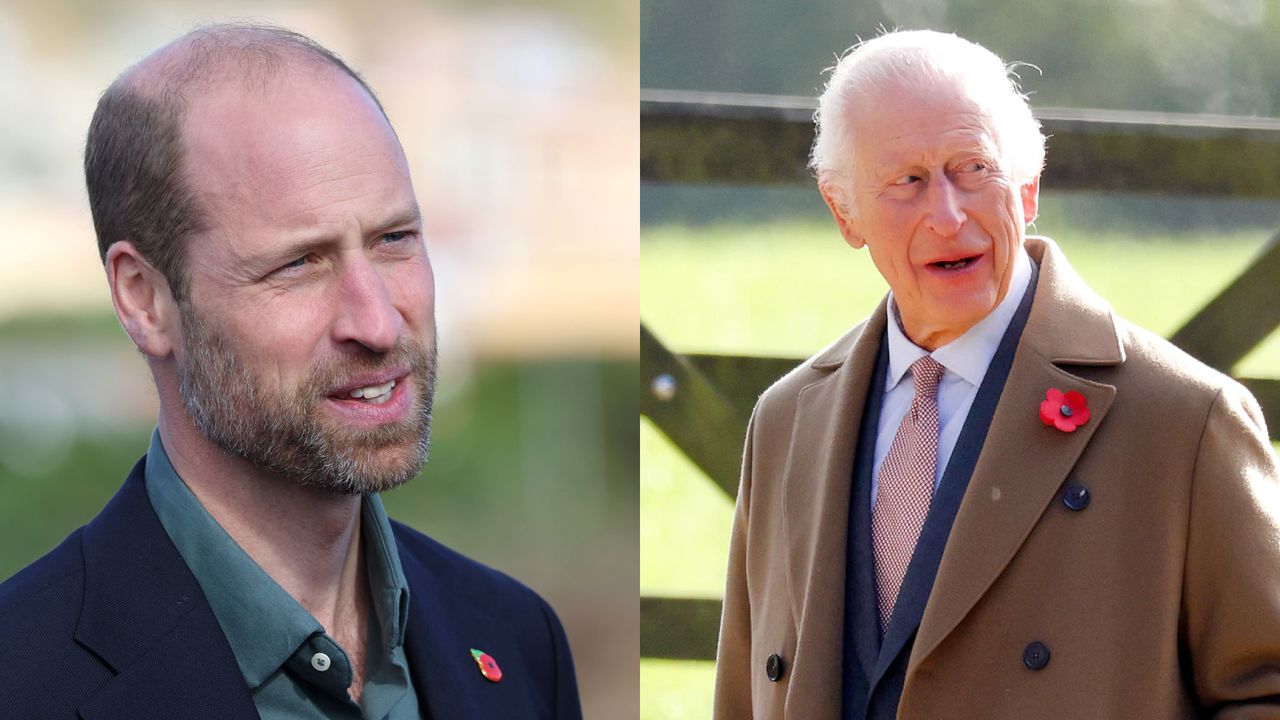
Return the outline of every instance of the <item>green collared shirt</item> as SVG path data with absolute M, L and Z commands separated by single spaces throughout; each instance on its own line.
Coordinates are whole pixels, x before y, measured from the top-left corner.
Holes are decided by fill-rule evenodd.
M 149 499 L 164 528 L 199 583 L 229 643 L 263 720 L 331 719 L 396 720 L 420 718 L 418 702 L 410 677 L 403 646 L 409 595 L 389 521 L 378 496 L 365 496 L 362 505 L 362 534 L 373 611 L 368 619 L 366 679 L 359 705 L 347 693 L 354 673 L 346 652 L 324 631 L 324 626 L 273 580 L 217 523 L 173 469 L 157 429 L 153 434 L 144 470 Z

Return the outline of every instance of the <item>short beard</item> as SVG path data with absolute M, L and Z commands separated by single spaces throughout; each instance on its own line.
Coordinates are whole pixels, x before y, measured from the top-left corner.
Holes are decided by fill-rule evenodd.
M 369 495 L 398 487 L 417 475 L 429 457 L 430 421 L 435 388 L 437 357 L 434 331 L 430 347 L 404 336 L 390 352 L 380 353 L 361 348 L 360 353 L 319 361 L 293 392 L 268 388 L 227 336 L 210 328 L 195 309 L 184 302 L 178 305 L 185 337 L 183 362 L 178 364 L 181 396 L 187 411 L 201 433 L 224 452 L 302 486 L 319 488 L 343 495 Z M 410 415 L 401 422 L 367 430 L 325 424 L 319 407 L 335 387 L 341 387 L 357 373 L 402 366 L 410 368 L 414 398 Z

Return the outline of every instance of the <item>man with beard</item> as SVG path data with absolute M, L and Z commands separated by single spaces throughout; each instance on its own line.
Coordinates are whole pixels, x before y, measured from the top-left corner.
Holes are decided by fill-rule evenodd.
M 580 712 L 568 644 L 554 612 L 528 588 L 388 519 L 377 494 L 409 481 L 426 461 L 436 362 L 432 272 L 405 156 L 380 104 L 366 84 L 336 56 L 303 36 L 269 26 L 223 25 L 198 29 L 147 57 L 120 77 L 100 99 L 86 142 L 86 177 L 98 241 L 118 319 L 151 367 L 161 406 L 149 451 L 102 514 L 0 588 L 1 715 L 18 718 L 123 717 L 132 718 L 579 718 Z

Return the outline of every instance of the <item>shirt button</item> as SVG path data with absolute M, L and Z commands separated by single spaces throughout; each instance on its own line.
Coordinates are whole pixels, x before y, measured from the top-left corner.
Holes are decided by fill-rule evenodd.
M 1049 662 L 1051 654 L 1049 649 L 1044 643 L 1037 641 L 1033 641 L 1027 645 L 1024 650 L 1023 659 L 1025 666 L 1034 671 L 1042 670 Z
M 780 655 L 776 654 L 772 654 L 767 658 L 766 667 L 766 677 L 772 682 L 777 682 L 782 678 L 784 671 L 784 662 Z
M 1082 511 L 1089 505 L 1091 497 L 1090 492 L 1086 486 L 1078 484 L 1069 484 L 1064 487 L 1061 495 L 1061 499 L 1064 505 L 1069 509 L 1073 511 Z
M 327 671 L 331 665 L 331 660 L 327 654 L 320 652 L 316 652 L 311 659 L 311 664 L 314 669 L 321 672 Z

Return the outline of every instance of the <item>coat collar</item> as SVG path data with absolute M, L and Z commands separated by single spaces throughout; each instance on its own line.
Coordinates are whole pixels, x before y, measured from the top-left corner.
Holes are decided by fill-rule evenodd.
M 1086 286 L 1051 240 L 1032 237 L 1025 248 L 1040 265 L 1040 275 L 1030 315 L 981 454 L 953 526 L 915 643 L 908 673 L 958 625 L 1008 564 L 1102 421 L 1115 396 L 1115 387 L 1080 378 L 1059 365 L 1113 366 L 1125 360 L 1112 309 Z M 792 689 L 804 688 L 808 716 L 821 720 L 838 716 L 840 705 L 841 634 L 830 631 L 842 623 L 851 475 L 855 442 L 888 310 L 883 301 L 866 322 L 811 359 L 809 367 L 829 372 L 800 390 L 784 473 L 783 510 L 792 607 L 797 608 L 797 643 L 806 650 L 797 656 L 791 676 Z M 1038 418 L 1038 405 L 1049 387 L 1083 392 L 1093 413 L 1090 422 L 1069 436 L 1046 428 Z M 1024 470 L 1031 465 L 1041 469 L 1030 478 Z M 814 714 L 823 707 L 832 709 L 829 715 Z
M 141 460 L 108 506 L 83 530 L 84 590 L 83 608 L 75 630 L 75 639 L 117 673 L 79 712 L 87 720 L 118 718 L 190 716 L 193 707 L 223 718 L 258 718 L 256 709 L 230 648 L 195 579 L 163 529 L 146 496 Z

